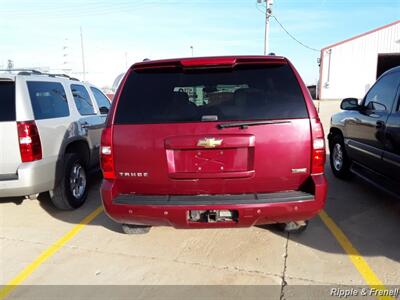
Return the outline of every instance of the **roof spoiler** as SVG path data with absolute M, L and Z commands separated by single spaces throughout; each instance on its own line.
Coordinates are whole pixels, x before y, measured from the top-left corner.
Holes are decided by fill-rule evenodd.
M 287 60 L 283 57 L 275 56 L 256 56 L 242 57 L 210 57 L 188 58 L 177 59 L 163 60 L 140 62 L 135 64 L 131 67 L 134 70 L 159 69 L 176 69 L 219 68 L 233 68 L 239 65 L 249 65 L 272 64 L 279 64 L 277 65 L 287 64 Z

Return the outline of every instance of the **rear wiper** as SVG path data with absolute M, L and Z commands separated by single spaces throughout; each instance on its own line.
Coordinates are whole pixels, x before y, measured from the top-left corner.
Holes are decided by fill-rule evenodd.
M 284 124 L 291 123 L 291 121 L 250 121 L 246 122 L 242 122 L 228 123 L 218 124 L 217 126 L 219 129 L 236 127 L 240 127 L 241 129 L 245 129 L 249 126 L 265 125 L 272 124 Z

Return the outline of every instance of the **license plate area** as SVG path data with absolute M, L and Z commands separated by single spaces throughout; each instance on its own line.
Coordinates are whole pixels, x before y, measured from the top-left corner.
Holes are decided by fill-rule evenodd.
M 238 211 L 236 210 L 191 210 L 189 211 L 188 212 L 188 221 L 192 223 L 213 223 L 234 222 L 238 222 Z
M 174 168 L 177 173 L 185 172 L 196 173 L 209 173 L 234 172 L 247 171 L 251 169 L 249 158 L 249 148 L 239 148 L 235 149 L 212 149 L 204 150 L 200 149 L 192 150 L 174 150 L 173 154 L 174 160 Z
M 170 137 L 165 140 L 165 146 L 169 177 L 176 179 L 223 178 L 240 178 L 253 176 L 254 170 L 254 158 L 255 136 L 246 134 L 227 135 L 215 134 L 213 135 L 204 135 L 182 136 Z M 205 141 L 219 141 L 220 144 L 213 144 L 209 146 L 201 144 Z

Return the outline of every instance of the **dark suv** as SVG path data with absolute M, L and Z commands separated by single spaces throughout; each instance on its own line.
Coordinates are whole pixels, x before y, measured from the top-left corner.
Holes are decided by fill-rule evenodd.
M 372 183 L 396 195 L 400 195 L 400 190 L 398 186 L 400 179 L 400 95 L 399 87 L 400 83 L 400 66 L 388 71 L 381 76 L 368 92 L 360 104 L 356 98 L 347 98 L 342 101 L 341 107 L 344 111 L 334 115 L 331 120 L 331 128 L 328 137 L 331 154 L 330 160 L 333 173 L 340 178 L 348 178 L 353 172 Z
M 141 62 L 133 65 L 126 74 L 115 96 L 101 141 L 101 163 L 104 176 L 101 193 L 105 209 L 110 217 L 123 225 L 123 230 L 128 233 L 146 232 L 152 225 L 169 225 L 178 228 L 239 227 L 273 223 L 287 224 L 286 229 L 303 230 L 306 221 L 316 215 L 324 206 L 326 194 L 326 181 L 324 175 L 325 150 L 323 129 L 307 89 L 295 69 L 286 58 L 273 56 L 191 58 Z

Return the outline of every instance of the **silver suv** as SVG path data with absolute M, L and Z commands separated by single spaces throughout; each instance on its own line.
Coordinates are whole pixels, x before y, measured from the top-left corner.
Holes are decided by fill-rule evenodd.
M 57 75 L 41 73 L 36 71 L 24 71 L 17 74 L 0 74 L 0 197 L 26 196 L 30 198 L 36 198 L 37 194 L 48 191 L 53 202 L 56 207 L 63 210 L 74 209 L 82 205 L 87 197 L 87 170 L 98 167 L 99 159 L 99 148 L 101 133 L 110 105 L 109 99 L 96 87 L 65 75 Z

